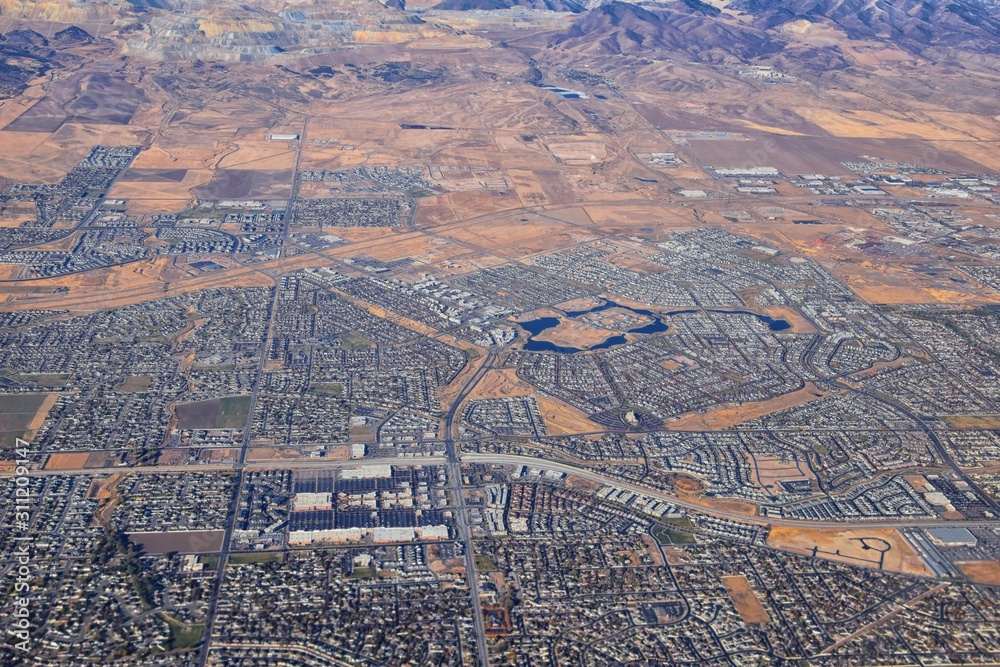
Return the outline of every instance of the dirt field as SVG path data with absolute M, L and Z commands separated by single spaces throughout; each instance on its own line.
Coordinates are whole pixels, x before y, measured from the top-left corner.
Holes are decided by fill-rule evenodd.
M 562 435 L 591 432 L 602 430 L 603 427 L 590 420 L 583 412 L 559 399 L 539 395 L 536 400 L 549 433 L 553 435 Z
M 464 558 L 450 558 L 444 559 L 439 556 L 440 545 L 429 544 L 427 547 L 428 551 L 428 568 L 436 574 L 464 574 L 465 562 Z
M 77 470 L 85 468 L 90 455 L 87 453 L 57 453 L 50 456 L 45 466 L 45 470 Z
M 569 235 L 574 233 L 577 228 L 531 214 L 525 214 L 518 217 L 503 215 L 487 222 L 464 225 L 455 225 L 446 230 L 438 229 L 437 233 L 486 251 L 499 252 L 505 256 L 519 257 L 532 252 L 522 252 L 518 249 L 532 242 L 550 239 L 556 239 L 561 235 Z
M 574 475 L 568 475 L 564 481 L 566 488 L 588 494 L 596 493 L 602 486 L 600 483 L 581 477 Z
M 784 481 L 813 480 L 815 476 L 809 469 L 804 461 L 792 461 L 782 462 L 777 457 L 769 456 L 750 457 L 750 462 L 752 473 L 751 479 L 757 487 L 771 493 L 781 492 L 780 483 Z
M 731 498 L 709 497 L 698 495 L 688 495 L 681 493 L 678 495 L 687 500 L 703 506 L 709 509 L 714 509 L 726 512 L 741 514 L 747 517 L 753 517 L 757 515 L 758 507 L 753 503 L 739 499 Z
M 881 560 L 883 570 L 933 577 L 933 572 L 899 533 L 892 529 L 881 529 L 877 528 L 844 530 L 832 529 L 810 529 L 779 526 L 773 526 L 766 541 L 768 546 L 854 565 L 878 568 Z
M 869 267 L 842 262 L 829 267 L 844 280 L 853 291 L 866 301 L 873 304 L 900 305 L 930 303 L 953 304 L 969 304 L 1000 303 L 1000 296 L 980 294 L 970 294 L 969 292 L 933 287 L 927 279 L 916 279 L 912 273 L 887 266 Z
M 692 210 L 675 206 L 669 207 L 632 201 L 610 205 L 594 203 L 588 203 L 585 208 L 595 227 L 607 233 L 633 234 L 639 232 L 644 236 L 655 240 L 663 237 L 671 229 L 696 227 L 699 223 Z
M 751 586 L 745 575 L 721 576 L 721 580 L 727 591 L 742 620 L 749 625 L 765 625 L 770 624 L 770 618 L 766 610 L 761 603 L 757 595 Z
M 553 308 L 557 308 L 562 311 L 585 311 L 601 305 L 601 299 L 594 297 L 582 297 L 584 298 L 574 299 L 569 301 L 554 305 Z
M 741 499 L 710 496 L 703 495 L 707 485 L 697 478 L 686 473 L 672 473 L 678 497 L 682 498 L 687 501 L 695 503 L 709 509 L 714 509 L 743 515 L 747 517 L 755 517 L 758 512 L 758 507 L 753 503 Z
M 668 428 L 679 430 L 707 430 L 722 429 L 775 412 L 804 404 L 823 397 L 829 394 L 816 389 L 810 382 L 803 389 L 783 395 L 767 401 L 745 403 L 739 407 L 725 406 L 710 409 L 704 413 L 693 413 L 682 416 L 679 420 L 668 423 Z
M 535 340 L 551 342 L 556 345 L 572 347 L 585 350 L 604 342 L 607 338 L 617 335 L 615 331 L 592 326 L 587 323 L 572 320 L 560 319 L 559 324 L 553 328 L 547 329 L 534 337 Z
M 602 163 L 606 156 L 606 148 L 604 138 L 599 135 L 587 135 L 580 137 L 547 137 L 544 142 L 546 146 L 555 158 L 569 165 L 590 165 Z
M 257 141 L 242 140 L 235 151 L 226 155 L 217 164 L 219 170 L 291 170 L 294 165 L 295 148 L 293 142 L 290 148 L 290 142 L 261 140 Z
M 884 369 L 902 366 L 911 361 L 914 357 L 902 353 L 899 358 L 893 361 L 879 361 L 872 365 L 871 368 L 851 374 L 850 378 L 859 382 L 865 378 L 876 375 Z
M 180 449 L 161 449 L 157 459 L 157 465 L 176 465 L 181 464 L 187 459 L 188 453 L 186 450 Z
M 1000 415 L 956 415 L 954 416 L 947 416 L 943 418 L 951 427 L 963 430 L 1000 429 Z
M 980 583 L 994 585 L 1000 585 L 1000 562 L 994 560 L 992 561 L 973 561 L 956 563 L 960 570 L 971 580 Z
M 28 291 L 20 292 L 18 283 L 10 283 L 2 290 L 10 294 L 3 305 L 6 310 L 32 309 L 36 308 L 88 312 L 103 308 L 119 307 L 217 287 L 248 286 L 271 286 L 272 282 L 257 270 L 241 267 L 194 276 L 186 275 L 177 279 L 165 278 L 174 265 L 173 258 L 160 257 L 155 259 L 48 280 L 25 283 Z M 67 287 L 68 293 L 52 294 L 53 289 Z
M 301 449 L 296 447 L 266 447 L 262 446 L 249 449 L 247 455 L 247 460 L 256 461 L 289 460 L 300 458 L 303 456 Z
M 853 109 L 841 109 L 797 108 L 797 113 L 834 135 L 847 138 L 863 137 L 871 140 L 872 154 L 891 160 L 905 159 L 909 156 L 929 154 L 922 140 L 911 138 L 919 136 L 924 140 L 947 141 L 966 141 L 970 139 L 969 135 L 939 123 L 928 123 L 926 119 L 892 117 L 876 111 Z M 820 145 L 831 148 L 841 145 L 849 146 L 857 144 L 849 140 L 830 138 Z M 968 162 L 943 162 L 944 168 L 961 171 Z M 944 160 L 941 155 L 935 159 Z

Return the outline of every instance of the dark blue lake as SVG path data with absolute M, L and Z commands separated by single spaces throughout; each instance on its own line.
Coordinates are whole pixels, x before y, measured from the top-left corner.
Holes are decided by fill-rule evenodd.
M 554 327 L 558 325 L 560 319 L 553 317 L 545 317 L 520 323 L 518 324 L 533 336 L 539 334 L 545 330 Z
M 523 345 L 523 350 L 535 352 L 553 352 L 563 354 L 572 354 L 585 351 L 585 349 L 568 346 L 562 346 L 546 341 L 535 340 L 535 336 L 548 329 L 558 326 L 560 319 L 555 317 L 544 317 L 517 323 L 530 334 L 528 341 Z M 566 316 L 571 318 L 615 308 L 619 308 L 654 319 L 652 323 L 631 329 L 626 333 L 637 334 L 654 334 L 669 331 L 669 325 L 665 323 L 661 317 L 646 309 L 632 308 L 609 300 L 590 309 L 575 311 L 566 311 Z M 771 331 L 781 331 L 791 328 L 786 320 L 773 318 L 748 311 L 730 311 L 714 309 L 708 311 L 713 313 L 751 315 L 767 325 Z M 610 337 L 602 342 L 586 349 L 591 351 L 610 348 L 627 342 L 626 335 L 619 334 Z M 668 312 L 665 316 L 670 316 L 698 312 L 695 308 Z
M 784 331 L 791 327 L 790 323 L 783 319 L 778 319 L 748 311 L 735 311 L 711 310 L 708 312 L 713 312 L 727 314 L 737 314 L 750 315 L 755 317 L 762 322 L 768 325 L 770 331 Z

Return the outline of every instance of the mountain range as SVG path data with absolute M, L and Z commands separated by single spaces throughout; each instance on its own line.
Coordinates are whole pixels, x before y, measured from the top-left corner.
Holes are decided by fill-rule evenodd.
M 67 21 L 118 14 L 123 30 L 130 29 L 129 51 L 154 59 L 253 60 L 279 58 L 291 52 L 319 53 L 346 43 L 399 43 L 440 33 L 440 25 L 420 21 L 427 7 L 439 12 L 489 12 L 526 9 L 567 15 L 567 25 L 546 35 L 546 48 L 574 53 L 673 57 L 680 54 L 704 62 L 750 62 L 771 56 L 798 60 L 820 69 L 848 66 L 848 54 L 840 47 L 851 41 L 881 44 L 932 60 L 972 54 L 988 63 L 1000 53 L 1000 0 L 441 0 L 434 5 L 422 1 L 418 10 L 407 7 L 406 0 L 231 0 L 130 0 L 125 10 L 117 0 L 99 0 L 83 3 L 73 0 L 0 0 L 0 16 L 28 19 L 55 16 Z M 0 69 L 0 77 L 16 83 L 38 67 L 17 45 L 3 47 L 15 61 Z M 820 33 L 825 39 L 809 39 Z
M 585 8 L 572 0 L 446 0 L 438 8 L 480 10 L 520 7 L 582 13 L 570 26 L 550 39 L 549 47 L 613 54 L 653 54 L 659 52 L 684 52 L 701 60 L 728 58 L 747 60 L 780 52 L 792 43 L 791 34 L 829 28 L 849 39 L 882 42 L 916 55 L 928 56 L 946 49 L 989 55 L 1000 55 L 1000 2 L 996 0 L 766 0 L 662 0 L 658 2 L 630 2 L 614 0 Z
M 838 27 L 851 39 L 884 39 L 910 51 L 920 51 L 927 47 L 949 47 L 1000 54 L 1000 6 L 995 1 L 969 0 L 808 0 L 792 3 L 782 0 L 733 0 L 731 8 L 749 14 L 758 28 L 771 29 L 797 21 L 817 22 Z

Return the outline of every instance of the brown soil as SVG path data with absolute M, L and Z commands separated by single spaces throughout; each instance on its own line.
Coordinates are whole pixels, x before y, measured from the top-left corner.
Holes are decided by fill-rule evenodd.
M 751 586 L 745 575 L 721 576 L 722 582 L 742 619 L 749 625 L 766 625 L 770 623 L 770 619 L 766 610 L 762 605 L 757 595 Z
M 1000 585 L 1000 562 L 993 560 L 991 561 L 973 561 L 956 563 L 960 570 L 971 580 L 980 583 L 994 585 Z
M 804 404 L 828 395 L 828 393 L 817 389 L 812 383 L 807 383 L 804 388 L 766 401 L 745 403 L 740 406 L 730 406 L 713 408 L 704 413 L 691 413 L 682 417 L 678 420 L 668 424 L 669 429 L 684 430 L 713 430 L 724 429 L 775 412 Z
M 549 433 L 553 435 L 560 435 L 600 431 L 603 427 L 590 420 L 584 412 L 558 399 L 545 396 L 537 396 L 538 406 L 544 420 Z
M 45 470 L 79 470 L 85 467 L 89 457 L 89 453 L 57 453 L 50 456 L 45 466 Z
M 890 571 L 923 576 L 933 576 L 933 571 L 927 566 L 916 552 L 896 530 L 875 528 L 842 530 L 838 529 L 816 529 L 780 526 L 773 526 L 767 538 L 767 546 L 813 556 L 815 546 L 817 557 L 855 565 L 877 568 L 879 563 L 879 551 L 887 542 L 890 547 L 885 554 L 883 569 Z M 866 539 L 872 548 L 866 549 L 862 540 Z

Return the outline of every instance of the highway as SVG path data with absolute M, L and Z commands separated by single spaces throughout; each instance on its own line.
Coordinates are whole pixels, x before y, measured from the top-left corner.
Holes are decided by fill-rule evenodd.
M 490 352 L 454 399 L 446 416 L 444 432 L 450 483 L 456 509 L 456 530 L 458 539 L 464 543 L 465 551 L 466 571 L 472 606 L 472 612 L 476 633 L 477 649 L 479 664 L 488 667 L 489 662 L 484 620 L 478 588 L 478 582 L 474 562 L 474 549 L 462 487 L 461 461 L 454 438 L 455 417 L 459 409 L 471 392 L 484 376 L 493 366 L 496 360 L 496 353 Z
M 191 465 L 179 464 L 158 466 L 97 468 L 31 471 L 29 476 L 51 476 L 84 474 L 97 475 L 134 472 L 153 473 L 172 473 L 247 470 L 350 468 L 366 465 L 420 466 L 425 465 L 449 465 L 453 480 L 460 480 L 460 463 L 516 465 L 562 472 L 601 484 L 621 488 L 682 507 L 694 513 L 759 525 L 775 525 L 806 528 L 895 528 L 949 526 L 980 527 L 1000 525 L 1000 519 L 960 520 L 916 518 L 899 519 L 838 521 L 817 521 L 776 517 L 750 516 L 709 507 L 675 495 L 626 481 L 572 464 L 519 455 L 466 453 L 458 455 L 452 440 L 449 444 L 448 456 L 396 457 L 356 460 L 338 460 L 324 459 L 285 461 L 280 460 L 256 461 L 242 464 L 226 463 Z M 460 395 L 454 406 L 461 403 L 486 371 L 480 369 Z M 460 523 L 467 520 L 463 502 L 462 511 L 458 512 Z M 11 472 L 0 473 L 0 478 L 14 476 Z
M 590 470 L 564 463 L 541 460 L 536 458 L 516 455 L 467 453 L 461 456 L 462 463 L 473 463 L 519 465 L 542 469 L 555 470 L 603 484 L 614 486 L 670 503 L 700 514 L 760 525 L 777 525 L 808 528 L 833 528 L 840 529 L 863 528 L 891 528 L 949 526 L 977 526 L 1000 525 L 1000 519 L 988 520 L 906 519 L 888 519 L 884 520 L 824 522 L 774 517 L 754 517 L 708 507 L 667 493 L 631 483 Z
M 212 641 L 213 627 L 221 594 L 225 571 L 230 551 L 233 531 L 239 514 L 238 510 L 245 476 L 241 472 L 246 469 L 246 459 L 253 431 L 253 421 L 260 391 L 261 382 L 268 357 L 269 345 L 272 339 L 280 292 L 280 279 L 272 278 L 274 285 L 274 293 L 268 308 L 267 325 L 261 347 L 260 357 L 254 378 L 247 421 L 239 451 L 238 463 L 232 467 L 238 472 L 234 491 L 226 521 L 223 543 L 218 562 L 218 568 L 209 604 L 204 633 L 205 640 L 202 647 L 199 664 L 203 666 L 207 664 Z M 307 115 L 303 119 L 303 126 L 297 146 L 293 169 L 293 182 L 290 195 L 287 201 L 283 219 L 283 228 L 279 240 L 277 259 L 281 260 L 285 243 L 289 237 L 290 225 L 295 194 L 298 188 L 299 172 L 303 146 L 308 130 L 308 125 L 311 117 Z
M 126 466 L 59 470 L 38 470 L 29 472 L 29 476 L 92 475 L 102 475 L 118 473 L 173 473 L 246 470 L 275 470 L 333 468 L 351 468 L 363 465 L 377 465 L 381 464 L 399 466 L 438 465 L 448 464 L 448 459 L 440 456 L 411 457 L 392 457 L 345 460 L 319 459 L 303 460 L 279 460 L 255 461 L 244 463 L 177 464 L 131 467 Z M 16 476 L 11 472 L 2 472 L 0 478 Z

